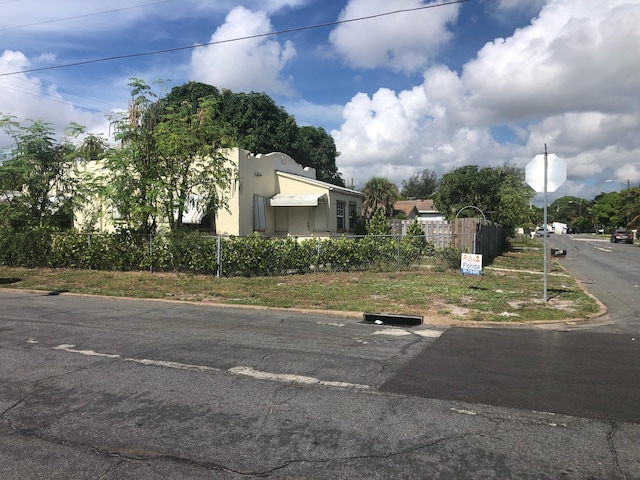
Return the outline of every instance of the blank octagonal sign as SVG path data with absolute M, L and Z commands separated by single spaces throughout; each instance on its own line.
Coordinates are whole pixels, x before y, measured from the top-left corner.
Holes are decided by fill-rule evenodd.
M 567 168 L 566 163 L 554 154 L 547 154 L 547 192 L 553 192 L 567 180 Z M 525 181 L 538 193 L 544 192 L 544 154 L 539 154 L 528 163 L 525 170 Z

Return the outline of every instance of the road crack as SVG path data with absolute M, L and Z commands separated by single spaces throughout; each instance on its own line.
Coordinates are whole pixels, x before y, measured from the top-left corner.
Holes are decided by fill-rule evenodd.
M 617 422 L 610 422 L 611 430 L 608 436 L 608 441 L 610 450 L 612 454 L 615 467 L 618 472 L 621 476 L 623 480 L 628 479 L 622 468 L 620 463 L 620 459 L 615 444 L 615 435 L 617 431 L 618 427 Z
M 411 454 L 421 450 L 428 449 L 438 446 L 445 443 L 461 441 L 474 437 L 484 435 L 486 432 L 479 432 L 438 438 L 430 442 L 412 447 L 386 453 L 346 456 L 342 457 L 335 457 L 323 459 L 300 459 L 288 460 L 281 464 L 268 470 L 261 472 L 254 472 L 254 476 L 267 476 L 272 473 L 286 468 L 291 465 L 303 463 L 318 464 L 326 464 L 338 461 L 346 461 L 378 459 L 388 459 L 393 457 Z

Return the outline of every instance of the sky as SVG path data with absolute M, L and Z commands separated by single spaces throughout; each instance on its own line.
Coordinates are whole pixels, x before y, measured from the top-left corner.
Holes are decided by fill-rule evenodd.
M 359 189 L 373 176 L 384 176 L 401 188 L 402 182 L 428 168 L 439 177 L 461 166 L 498 167 L 506 164 L 524 167 L 546 148 L 565 164 L 567 179 L 548 199 L 569 195 L 590 199 L 602 192 L 617 191 L 640 184 L 640 0 L 470 0 L 457 2 L 408 0 L 129 0 L 0 0 L 0 113 L 14 115 L 24 126 L 33 118 L 51 123 L 60 133 L 71 121 L 85 126 L 89 133 L 109 135 L 108 115 L 126 108 L 130 95 L 129 80 L 136 77 L 165 90 L 194 80 L 238 92 L 265 92 L 301 124 L 322 127 L 333 137 L 340 153 L 336 165 L 347 184 Z M 10 138 L 0 133 L 0 149 L 11 144 Z

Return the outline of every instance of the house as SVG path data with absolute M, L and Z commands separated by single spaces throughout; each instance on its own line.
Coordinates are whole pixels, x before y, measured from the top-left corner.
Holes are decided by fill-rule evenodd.
M 228 154 L 229 161 L 237 168 L 237 182 L 229 197 L 229 211 L 219 210 L 216 219 L 216 230 L 218 234 L 245 236 L 257 231 L 266 236 L 326 236 L 354 232 L 357 218 L 360 214 L 364 195 L 360 192 L 316 180 L 315 169 L 302 166 L 286 154 L 280 153 L 259 154 L 255 155 L 245 150 L 234 148 Z
M 316 170 L 299 164 L 293 159 L 284 153 L 254 154 L 246 150 L 234 148 L 228 150 L 225 156 L 237 175 L 231 190 L 226 193 L 228 197 L 228 210 L 219 209 L 214 220 L 202 210 L 195 191 L 192 200 L 182 217 L 183 224 L 225 235 L 245 236 L 258 232 L 265 236 L 328 236 L 355 232 L 356 221 L 361 212 L 364 195 L 360 192 L 316 180 Z M 101 220 L 93 227 L 99 231 L 112 231 L 119 220 L 115 210 L 108 221 Z M 76 225 L 86 224 L 86 217 L 80 213 L 76 215 Z
M 405 214 L 407 219 L 412 220 L 415 218 L 420 219 L 426 219 L 436 221 L 444 220 L 444 215 L 439 212 L 435 209 L 433 199 L 429 199 L 425 200 L 418 200 L 396 201 L 393 207 L 394 211 L 394 215 Z

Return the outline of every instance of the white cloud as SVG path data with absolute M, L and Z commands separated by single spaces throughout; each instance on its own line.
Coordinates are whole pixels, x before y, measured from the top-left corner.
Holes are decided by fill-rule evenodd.
M 563 112 L 617 111 L 633 109 L 628 100 L 640 83 L 640 72 L 637 67 L 640 61 L 640 9 L 638 4 L 633 5 L 622 0 L 603 2 L 599 0 L 555 0 L 545 7 L 529 27 L 517 31 L 509 39 L 499 39 L 486 45 L 480 50 L 476 59 L 464 66 L 463 81 L 473 95 L 470 103 L 479 121 L 491 122 L 495 121 L 535 119 L 545 115 Z
M 519 12 L 527 14 L 532 14 L 539 11 L 542 6 L 546 3 L 546 0 L 490 0 L 491 8 L 496 10 L 499 14 L 502 13 L 512 14 L 515 12 Z
M 288 79 L 283 77 L 282 71 L 297 53 L 291 41 L 282 44 L 272 37 L 261 36 L 261 37 L 207 46 L 194 50 L 191 61 L 191 79 L 236 91 L 265 91 L 271 94 L 291 95 L 293 90 Z M 267 34 L 273 31 L 271 23 L 265 12 L 253 12 L 243 7 L 236 7 L 227 16 L 224 24 L 218 28 L 211 38 L 210 42 L 219 42 L 231 39 Z
M 0 113 L 13 116 L 23 125 L 28 124 L 28 119 L 41 120 L 52 124 L 53 128 L 60 134 L 72 122 L 85 126 L 89 132 L 98 134 L 103 133 L 108 133 L 108 127 L 104 113 L 93 113 L 77 107 L 62 96 L 56 85 L 49 84 L 45 85 L 39 78 L 22 74 L 0 77 Z M 23 53 L 14 51 L 4 51 L 0 57 L 0 73 L 19 71 L 29 67 L 33 64 Z M 5 136 L 0 134 L 0 148 L 7 146 L 12 142 Z
M 459 9 L 457 5 L 448 6 L 401 13 L 354 22 L 340 24 L 330 33 L 330 40 L 337 52 L 343 56 L 351 66 L 366 68 L 389 67 L 396 71 L 413 72 L 427 65 L 442 45 L 446 44 L 452 36 L 446 25 L 455 20 Z M 421 0 L 395 0 L 392 5 L 386 0 L 350 0 L 339 16 L 340 21 L 376 15 L 387 12 L 415 8 L 425 5 Z
M 432 66 L 426 70 L 423 84 L 398 94 L 382 89 L 370 97 L 362 93 L 355 95 L 344 108 L 344 125 L 332 133 L 341 154 L 337 163 L 346 178 L 356 177 L 362 184 L 373 175 L 367 165 L 379 161 L 381 170 L 393 174 L 391 180 L 398 184 L 410 167 L 415 172 L 428 167 L 440 174 L 465 164 L 496 165 L 508 162 L 523 166 L 549 143 L 550 150 L 566 160 L 570 180 L 565 187 L 579 189 L 577 181 L 588 180 L 596 194 L 606 178 L 629 178 L 632 184 L 640 182 L 640 99 L 640 48 L 640 3 L 623 0 L 550 0 L 529 26 L 515 31 L 511 37 L 487 43 L 459 74 L 444 66 Z M 513 141 L 500 143 L 490 134 L 496 126 L 513 131 Z

